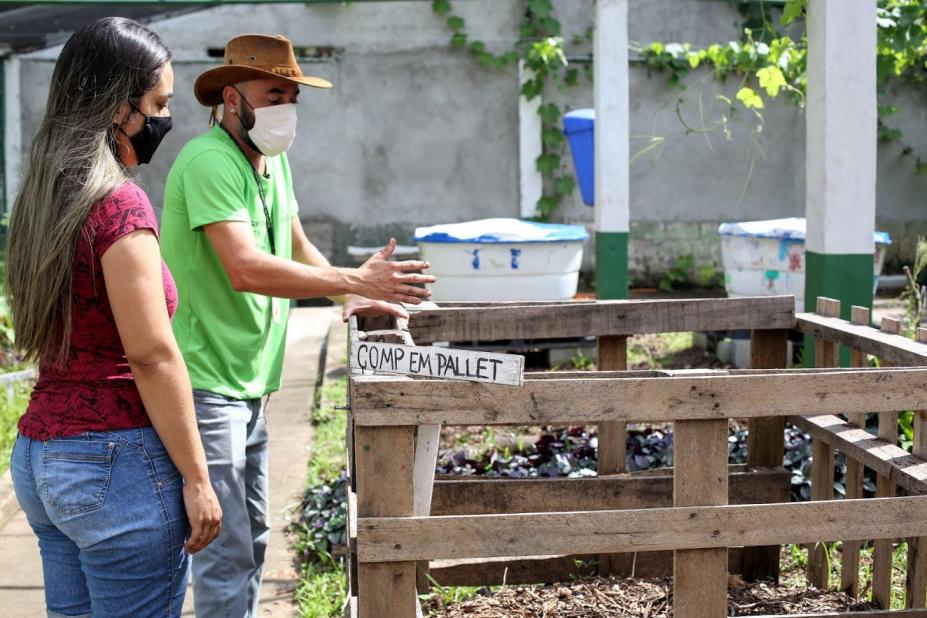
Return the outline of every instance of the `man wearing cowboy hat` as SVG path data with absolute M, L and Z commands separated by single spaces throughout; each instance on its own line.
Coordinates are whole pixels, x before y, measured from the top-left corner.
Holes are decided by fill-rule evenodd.
M 223 65 L 200 74 L 193 89 L 200 103 L 213 108 L 213 128 L 184 145 L 166 181 L 161 237 L 163 255 L 175 277 L 181 300 L 172 324 L 192 380 L 199 428 L 207 454 L 210 475 L 223 511 L 223 532 L 193 563 L 196 614 L 207 618 L 256 616 L 268 535 L 267 433 L 263 415 L 263 398 L 279 388 L 289 302 L 288 298 L 342 297 L 345 318 L 352 313 L 385 313 L 408 318 L 403 307 L 388 301 L 416 304 L 430 293 L 414 284 L 433 282 L 435 278 L 414 272 L 428 268 L 427 262 L 389 262 L 395 239 L 358 269 L 334 268 L 306 237 L 300 223 L 286 151 L 294 139 L 299 85 L 330 89 L 328 81 L 302 74 L 289 40 L 282 36 L 244 35 L 232 39 L 226 47 Z

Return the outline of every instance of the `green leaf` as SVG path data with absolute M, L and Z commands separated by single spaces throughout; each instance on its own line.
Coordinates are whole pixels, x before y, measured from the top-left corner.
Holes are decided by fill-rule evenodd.
M 549 220 L 550 215 L 559 205 L 559 200 L 553 196 L 543 196 L 538 200 L 536 208 L 539 214 L 539 220 L 544 221 Z
M 444 16 L 451 12 L 452 8 L 451 5 L 450 0 L 433 0 L 432 5 L 433 12 L 438 15 L 443 17 Z
M 756 73 L 759 81 L 760 87 L 764 88 L 770 97 L 775 98 L 782 87 L 787 85 L 783 72 L 777 66 L 768 66 L 761 69 Z
M 564 77 L 564 83 L 568 86 L 572 87 L 577 85 L 579 77 L 579 70 L 575 68 L 570 68 L 565 72 Z
M 542 132 L 542 141 L 545 146 L 554 149 L 559 148 L 565 140 L 565 138 L 562 132 L 559 128 L 554 128 L 552 129 L 547 129 Z
M 927 175 L 927 162 L 917 159 L 915 167 L 915 171 L 917 175 L 921 176 L 923 175 Z
M 547 17 L 553 10 L 551 0 L 528 0 L 526 7 L 529 13 L 536 17 L 541 18 Z
M 548 103 L 539 107 L 538 113 L 544 123 L 550 125 L 558 123 L 561 113 L 559 106 L 553 103 Z
M 542 80 L 538 79 L 529 79 L 522 84 L 521 93 L 528 101 L 532 100 L 542 93 L 544 84 Z
M 560 36 L 561 30 L 561 23 L 553 17 L 548 16 L 543 18 L 539 22 L 540 26 L 546 31 L 547 35 L 555 37 Z
M 463 29 L 465 26 L 465 21 L 462 17 L 456 16 L 450 16 L 447 20 L 448 27 L 455 31 Z
M 536 169 L 544 176 L 550 176 L 560 168 L 561 158 L 558 154 L 548 153 L 539 156 L 536 160 Z
M 737 93 L 736 98 L 742 102 L 747 109 L 764 109 L 764 103 L 760 95 L 751 88 L 747 87 L 743 87 Z
M 806 3 L 806 0 L 788 0 L 783 8 L 783 13 L 781 19 L 782 25 L 788 25 L 803 15 Z
M 576 183 L 572 176 L 563 175 L 556 178 L 554 182 L 554 190 L 561 195 L 568 195 L 575 189 Z
M 688 53 L 688 60 L 689 64 L 692 69 L 696 69 L 700 64 L 701 60 L 701 56 L 697 53 Z
M 480 41 L 476 41 L 470 44 L 470 48 L 471 52 L 478 55 L 485 52 L 485 43 Z
M 464 33 L 458 32 L 453 34 L 451 38 L 451 46 L 461 48 L 467 45 L 467 35 Z

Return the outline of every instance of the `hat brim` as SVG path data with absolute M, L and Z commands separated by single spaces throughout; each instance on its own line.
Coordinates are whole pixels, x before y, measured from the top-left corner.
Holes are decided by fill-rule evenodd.
M 321 78 L 305 75 L 296 77 L 280 75 L 276 73 L 253 67 L 241 65 L 225 65 L 208 70 L 197 78 L 194 87 L 194 93 L 198 101 L 205 106 L 214 106 L 223 104 L 222 91 L 226 86 L 250 80 L 273 78 L 278 78 L 299 84 L 322 89 L 328 89 L 333 88 L 331 82 Z

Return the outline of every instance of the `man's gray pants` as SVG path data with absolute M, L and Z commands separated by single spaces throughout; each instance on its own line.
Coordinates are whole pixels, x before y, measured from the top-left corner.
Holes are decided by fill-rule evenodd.
M 268 499 L 268 437 L 261 399 L 239 400 L 196 389 L 193 394 L 199 431 L 205 450 L 211 482 L 222 509 L 222 532 L 209 546 L 194 556 L 192 562 L 195 614 L 201 618 L 253 618 L 257 616 L 260 589 L 266 549 L 270 533 Z

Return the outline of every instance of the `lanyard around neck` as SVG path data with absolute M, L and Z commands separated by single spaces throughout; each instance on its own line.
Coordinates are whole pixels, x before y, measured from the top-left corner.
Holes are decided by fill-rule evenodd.
M 276 255 L 275 244 L 275 237 L 273 223 L 267 203 L 262 184 L 257 169 L 251 162 L 247 155 L 239 144 L 224 125 L 218 124 L 226 133 L 244 157 L 253 174 L 263 209 L 270 248 L 270 254 Z

